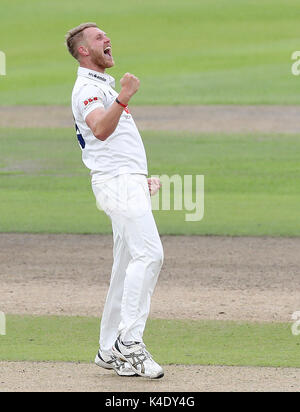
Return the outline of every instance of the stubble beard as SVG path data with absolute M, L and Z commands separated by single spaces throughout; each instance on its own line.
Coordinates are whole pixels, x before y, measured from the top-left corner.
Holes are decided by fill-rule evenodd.
M 100 70 L 101 68 L 101 71 L 105 71 L 105 69 L 109 68 L 114 66 L 114 62 L 113 58 L 108 59 L 106 58 L 98 51 L 97 52 L 91 51 L 91 59 L 92 63 L 99 67 Z

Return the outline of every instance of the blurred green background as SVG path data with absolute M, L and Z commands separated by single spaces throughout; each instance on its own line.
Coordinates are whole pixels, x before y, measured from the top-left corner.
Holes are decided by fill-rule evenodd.
M 300 47 L 299 25 L 300 3 L 295 0 L 191 0 L 129 1 L 113 0 L 109 2 L 57 0 L 2 0 L 0 20 L 0 49 L 7 54 L 7 76 L 0 76 L 1 105 L 70 105 L 71 92 L 76 76 L 77 64 L 64 47 L 64 38 L 66 31 L 84 21 L 95 21 L 111 38 L 116 64 L 109 72 L 118 80 L 128 70 L 141 78 L 141 88 L 132 101 L 133 105 L 152 104 L 299 104 L 299 78 L 291 73 L 291 54 Z M 299 135 L 198 134 L 142 131 L 147 153 L 150 174 L 205 175 L 205 216 L 200 222 L 185 222 L 185 211 L 160 211 L 155 214 L 161 234 L 277 235 L 299 236 Z M 102 213 L 98 212 L 90 185 L 88 171 L 82 163 L 74 129 L 14 129 L 10 129 L 0 129 L 0 231 L 25 232 L 107 233 L 111 231 L 110 220 Z
M 69 29 L 83 22 L 96 22 L 111 38 L 116 66 L 108 72 L 116 78 L 117 90 L 121 76 L 129 70 L 141 79 L 141 88 L 132 101 L 132 105 L 261 104 L 299 105 L 299 78 L 291 73 L 292 53 L 300 48 L 299 24 L 300 4 L 299 0 L 128 0 L 113 0 L 109 2 L 72 0 L 1 0 L 0 25 L 0 48 L 7 56 L 7 76 L 0 76 L 0 105 L 70 105 L 71 93 L 76 76 L 77 65 L 64 46 L 64 36 Z M 300 236 L 299 216 L 300 140 L 298 134 L 223 134 L 201 134 L 142 131 L 151 175 L 205 175 L 205 216 L 200 222 L 185 222 L 186 211 L 154 211 L 160 234 L 255 236 Z M 82 163 L 74 128 L 52 128 L 18 129 L 0 127 L 0 232 L 67 233 L 111 233 L 111 225 L 107 215 L 97 210 L 90 183 L 89 172 Z M 149 322 L 149 333 L 146 337 L 158 360 L 165 363 L 290 366 L 299 367 L 298 344 L 286 324 L 237 324 L 225 322 L 159 321 Z M 98 320 L 91 318 L 36 318 L 10 315 L 8 319 L 8 334 L 3 340 L 1 359 L 20 360 L 48 360 L 89 361 L 97 346 Z M 180 336 L 181 345 L 174 347 Z
M 203 320 L 179 320 L 149 319 L 145 333 L 145 341 L 157 361 L 164 364 L 176 364 L 195 365 L 199 364 L 216 365 L 291 367 L 299 367 L 299 338 L 292 335 L 288 323 L 261 323 Z M 98 337 L 99 319 L 89 317 L 8 315 L 7 319 L 8 323 L 7 335 L 1 338 L 1 347 L 0 360 L 19 361 L 44 361 L 91 362 L 94 358 L 98 348 Z
M 98 0 L 91 0 L 87 3 L 77 0 L 1 0 L 0 31 L 0 47 L 7 55 L 7 76 L 0 78 L 1 96 L 0 105 L 29 104 L 69 104 L 71 91 L 76 74 L 76 63 L 66 50 L 63 42 L 66 31 L 82 22 L 95 21 L 111 38 L 116 65 L 110 72 L 118 81 L 125 72 L 132 72 L 140 77 L 142 86 L 139 93 L 134 97 L 134 104 L 209 104 L 213 103 L 234 104 L 299 104 L 298 78 L 291 75 L 292 52 L 300 49 L 299 32 L 300 2 L 296 0 L 161 0 L 144 1 L 140 0 L 102 2 Z
M 203 220 L 196 222 L 187 222 L 185 214 L 194 212 L 173 210 L 173 187 L 171 187 L 171 211 L 160 210 L 154 212 L 161 234 L 270 235 L 300 236 L 299 217 L 300 141 L 299 136 L 286 134 L 262 135 L 224 135 L 168 133 L 147 131 L 142 133 L 148 159 L 149 175 L 181 175 L 204 175 L 205 183 L 205 212 Z M 81 154 L 73 129 L 6 129 L 2 129 L 0 140 L 1 147 L 0 158 L 0 231 L 5 232 L 93 233 L 111 233 L 111 222 L 103 211 L 99 212 L 95 204 L 95 199 L 91 189 L 89 171 L 82 165 Z M 192 200 L 196 201 L 194 183 Z

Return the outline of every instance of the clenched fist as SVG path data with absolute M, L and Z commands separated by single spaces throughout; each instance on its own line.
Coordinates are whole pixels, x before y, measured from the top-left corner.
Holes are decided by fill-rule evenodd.
M 126 72 L 120 81 L 121 87 L 121 91 L 119 95 L 119 99 L 122 103 L 127 104 L 132 96 L 137 92 L 139 88 L 140 82 L 138 78 L 132 74 Z

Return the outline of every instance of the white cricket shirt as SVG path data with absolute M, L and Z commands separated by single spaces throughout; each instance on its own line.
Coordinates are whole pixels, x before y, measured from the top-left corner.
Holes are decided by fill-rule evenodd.
M 107 74 L 94 71 L 86 68 L 78 67 L 78 76 L 73 89 L 72 96 L 72 109 L 75 122 L 77 136 L 82 152 L 82 159 L 85 165 L 90 169 L 93 180 L 104 180 L 108 177 L 113 177 L 122 174 L 129 173 L 148 174 L 146 154 L 142 140 L 131 114 L 128 109 L 124 109 L 116 129 L 104 142 L 95 137 L 85 121 L 87 115 L 97 108 L 103 108 L 108 109 L 114 102 L 118 94 L 114 89 L 115 83 L 114 78 Z

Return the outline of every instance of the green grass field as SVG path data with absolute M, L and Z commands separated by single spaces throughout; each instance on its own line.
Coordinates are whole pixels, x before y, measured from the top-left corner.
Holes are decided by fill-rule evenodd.
M 290 325 L 286 323 L 249 323 L 226 321 L 203 321 L 150 319 L 147 324 L 144 340 L 150 350 L 158 361 L 164 364 L 185 364 L 257 366 L 290 367 L 300 367 L 299 351 L 300 337 L 292 335 Z M 98 349 L 98 341 L 99 319 L 88 317 L 23 316 L 9 315 L 7 319 L 7 336 L 0 336 L 0 360 L 19 361 L 57 361 L 80 362 L 92 362 Z
M 133 105 L 218 104 L 299 104 L 299 78 L 291 73 L 292 53 L 300 48 L 299 25 L 300 3 L 296 0 L 161 0 L 144 1 L 140 0 L 102 2 L 91 0 L 87 3 L 77 0 L 1 0 L 0 27 L 0 50 L 6 53 L 7 76 L 0 76 L 0 105 L 69 105 L 77 67 L 64 45 L 64 37 L 67 30 L 85 21 L 95 21 L 111 38 L 116 65 L 108 72 L 116 78 L 117 91 L 120 77 L 129 70 L 141 79 L 141 88 L 131 101 Z M 185 222 L 186 210 L 154 211 L 160 234 L 254 236 L 300 236 L 299 217 L 300 135 L 284 134 L 195 134 L 167 132 L 143 132 L 149 167 L 149 175 L 205 175 L 205 217 L 199 222 Z M 105 213 L 97 211 L 90 183 L 89 172 L 82 163 L 74 129 L 0 129 L 0 232 L 63 233 L 111 233 L 111 224 Z M 300 338 L 292 335 L 289 323 L 257 323 L 222 321 L 149 319 L 144 337 L 145 343 L 157 361 L 163 364 L 300 367 L 299 348 Z M 0 361 L 43 361 L 92 362 L 98 347 L 99 318 L 86 317 L 7 315 L 7 335 L 0 337 Z
M 1 105 L 28 104 L 68 104 L 76 73 L 76 63 L 68 54 L 64 45 L 64 36 L 67 30 L 85 21 L 94 21 L 110 35 L 112 42 L 116 65 L 110 72 L 118 80 L 127 71 L 135 73 L 141 80 L 141 89 L 133 100 L 133 104 L 260 104 L 299 104 L 299 78 L 291 74 L 291 53 L 300 49 L 298 16 L 300 12 L 300 3 L 296 0 L 186 0 L 162 0 L 143 1 L 139 0 L 102 2 L 91 0 L 87 3 L 77 0 L 13 0 L 2 0 L 0 22 L 0 49 L 6 53 L 7 63 L 7 77 L 0 76 Z
M 186 222 L 185 215 L 190 211 L 162 210 L 154 212 L 161 234 L 267 235 L 299 236 L 299 186 L 300 168 L 298 154 L 300 150 L 300 139 L 298 135 L 211 135 L 207 134 L 183 136 L 179 133 L 144 132 L 143 136 L 148 158 L 150 175 L 204 175 L 205 183 L 205 216 L 200 222 Z M 81 161 L 81 154 L 73 129 L 14 129 L 0 129 L 1 151 L 0 158 L 0 232 L 91 233 L 111 233 L 111 223 L 104 213 L 97 210 L 93 193 L 91 189 L 89 173 Z

